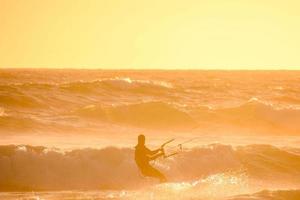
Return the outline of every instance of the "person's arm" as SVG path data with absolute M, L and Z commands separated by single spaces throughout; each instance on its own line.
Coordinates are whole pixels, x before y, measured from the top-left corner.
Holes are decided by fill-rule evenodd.
M 161 150 L 161 148 L 157 148 L 159 149 L 153 150 L 152 149 L 151 154 L 154 155 L 160 152 Z
M 155 155 L 151 156 L 149 156 L 149 160 L 151 161 L 152 160 L 158 159 L 157 158 L 162 156 L 165 154 L 162 152 Z
M 151 150 L 146 147 L 147 155 L 153 156 L 154 155 L 160 152 L 161 150 L 161 148 L 159 148 L 155 150 Z

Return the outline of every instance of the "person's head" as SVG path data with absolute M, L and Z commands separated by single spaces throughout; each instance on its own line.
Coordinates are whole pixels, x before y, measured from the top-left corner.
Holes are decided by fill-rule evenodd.
M 138 144 L 140 145 L 144 145 L 145 143 L 145 136 L 142 134 L 141 133 L 138 137 Z

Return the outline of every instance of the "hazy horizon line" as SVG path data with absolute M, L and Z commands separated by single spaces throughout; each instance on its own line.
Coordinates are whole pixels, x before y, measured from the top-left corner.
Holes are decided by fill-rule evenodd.
M 69 67 L 71 68 L 53 67 L 5 67 L 0 67 L 0 70 L 93 70 L 112 71 L 300 71 L 300 66 L 299 69 L 234 69 L 236 68 L 230 69 L 215 68 L 211 69 L 195 69 L 189 68 L 185 69 L 181 68 L 172 68 L 168 69 L 154 68 L 146 68 L 142 69 L 132 68 L 108 68 L 110 69 L 102 68 L 79 68 L 75 68 Z

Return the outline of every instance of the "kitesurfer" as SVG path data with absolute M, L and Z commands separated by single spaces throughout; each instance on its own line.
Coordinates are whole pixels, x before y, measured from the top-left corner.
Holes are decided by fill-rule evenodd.
M 165 176 L 158 170 L 154 168 L 154 167 L 150 165 L 150 161 L 157 159 L 159 157 L 164 156 L 164 152 L 163 147 L 159 148 L 160 149 L 152 150 L 148 149 L 145 145 L 145 136 L 143 135 L 139 135 L 138 138 L 138 143 L 135 147 L 135 160 L 138 167 L 143 175 L 147 177 L 151 177 L 156 178 L 160 180 L 160 182 L 166 182 L 167 180 Z

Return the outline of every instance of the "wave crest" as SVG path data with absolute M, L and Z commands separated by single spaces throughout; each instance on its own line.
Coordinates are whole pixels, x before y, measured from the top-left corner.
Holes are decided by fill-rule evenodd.
M 253 98 L 245 103 L 235 107 L 214 109 L 203 107 L 198 107 L 195 115 L 198 121 L 205 121 L 211 124 L 215 123 L 221 125 L 229 126 L 242 129 L 249 129 L 254 134 L 260 131 L 268 132 L 271 134 L 287 134 L 285 133 L 294 134 L 298 134 L 300 130 L 300 110 L 293 108 L 284 108 L 276 107 L 275 105 L 261 101 L 255 98 Z
M 76 114 L 83 117 L 96 119 L 109 122 L 118 123 L 140 127 L 153 128 L 166 128 L 171 129 L 186 128 L 190 128 L 196 125 L 196 123 L 188 113 L 179 110 L 173 106 L 169 104 L 161 102 L 145 102 L 143 103 L 133 104 L 114 106 L 93 106 L 95 105 L 85 107 L 74 112 Z
M 32 190 L 61 189 L 95 189 L 104 188 L 109 189 L 134 188 L 143 185 L 147 180 L 139 175 L 139 172 L 134 162 L 132 149 L 124 148 L 109 147 L 102 149 L 81 149 L 64 152 L 43 147 L 38 147 L 19 145 L 20 146 L 10 145 L 6 146 L 0 146 L 0 190 Z M 227 145 L 215 144 L 186 150 L 177 156 L 167 159 L 162 159 L 158 161 L 161 165 L 157 165 L 167 176 L 172 182 L 195 181 L 216 174 L 238 171 L 243 170 L 251 180 L 264 180 L 264 185 L 273 184 L 277 184 L 299 186 L 299 182 L 294 177 L 299 177 L 300 165 L 300 156 L 269 145 L 259 145 L 241 146 L 236 149 Z

